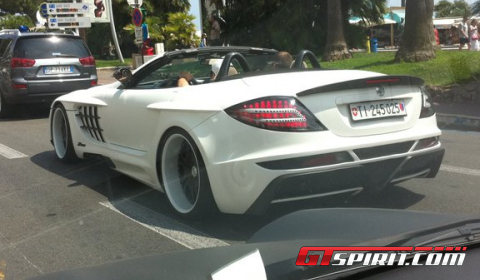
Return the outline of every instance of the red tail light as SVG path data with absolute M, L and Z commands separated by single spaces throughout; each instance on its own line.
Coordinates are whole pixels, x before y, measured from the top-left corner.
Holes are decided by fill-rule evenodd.
M 79 59 L 79 60 L 82 65 L 89 66 L 95 66 L 95 58 L 92 56 L 88 56 L 90 57 L 80 58 Z
M 241 122 L 250 125 L 265 129 L 283 131 L 307 131 L 324 130 L 324 128 L 314 116 L 296 99 L 289 97 L 266 97 L 241 103 L 226 109 L 227 114 Z
M 12 88 L 15 89 L 27 89 L 27 84 L 12 84 Z
M 97 81 L 98 80 L 91 80 L 90 85 L 92 86 L 96 86 L 98 84 Z
M 367 80 L 366 82 L 367 84 L 371 84 L 388 83 L 397 83 L 401 81 L 399 78 L 392 78 L 388 79 L 381 79 Z
M 12 58 L 11 61 L 11 68 L 31 67 L 34 66 L 35 62 L 35 60 L 34 59 L 18 58 Z

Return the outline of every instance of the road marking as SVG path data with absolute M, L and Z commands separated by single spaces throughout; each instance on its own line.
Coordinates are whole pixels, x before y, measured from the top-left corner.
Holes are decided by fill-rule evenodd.
M 9 159 L 23 158 L 28 157 L 28 156 L 7 146 L 0 144 L 0 155 L 1 155 Z
M 480 170 L 476 169 L 472 169 L 460 167 L 453 166 L 441 164 L 440 170 L 444 171 L 457 173 L 467 175 L 476 176 L 480 177 Z
M 162 214 L 154 211 L 130 200 L 125 199 L 114 203 L 106 202 L 100 202 L 101 205 L 116 212 L 137 223 L 180 244 L 190 249 L 197 249 L 224 246 L 228 246 L 229 244 L 221 240 L 212 237 L 202 232 L 188 226 Z

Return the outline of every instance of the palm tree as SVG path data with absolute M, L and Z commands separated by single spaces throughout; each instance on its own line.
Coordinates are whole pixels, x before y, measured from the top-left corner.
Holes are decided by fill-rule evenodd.
M 351 58 L 350 54 L 348 51 L 344 34 L 344 25 L 347 21 L 350 15 L 355 15 L 367 21 L 377 23 L 381 21 L 383 15 L 386 11 L 386 0 L 366 0 L 362 1 L 354 0 L 346 0 L 340 1 L 328 1 L 328 27 L 327 42 L 322 60 L 327 61 Z M 340 12 L 340 18 L 338 15 L 338 9 Z
M 327 41 L 325 49 L 323 56 L 323 61 L 332 61 L 346 59 L 351 58 L 351 54 L 348 49 L 346 43 L 344 35 L 344 22 L 342 18 L 342 10 L 341 1 L 335 0 L 328 0 L 328 28 Z
M 464 0 L 455 0 L 453 3 L 447 0 L 441 0 L 434 6 L 434 10 L 436 13 L 437 17 L 465 17 L 463 16 L 469 17 L 473 14 L 472 13 L 470 5 Z
M 476 15 L 480 14 L 480 1 L 477 1 L 473 3 L 470 7 L 472 15 Z
M 433 0 L 408 0 L 406 3 L 406 9 L 405 28 L 399 49 L 396 54 L 395 60 L 396 62 L 405 61 L 409 62 L 426 61 L 436 57 L 433 44 L 432 43 L 433 24 L 432 20 L 433 10 Z

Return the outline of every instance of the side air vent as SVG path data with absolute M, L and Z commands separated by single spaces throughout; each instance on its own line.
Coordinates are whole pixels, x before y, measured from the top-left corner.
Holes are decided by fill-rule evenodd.
M 101 129 L 99 122 L 100 118 L 98 115 L 98 108 L 95 106 L 81 106 L 78 110 L 78 114 L 75 115 L 80 118 L 82 124 L 81 128 L 88 132 L 91 136 L 93 138 L 101 142 L 105 142 L 103 135 L 103 129 Z

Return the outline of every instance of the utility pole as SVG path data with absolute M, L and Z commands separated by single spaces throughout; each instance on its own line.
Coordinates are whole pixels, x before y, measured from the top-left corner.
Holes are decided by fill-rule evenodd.
M 112 2 L 112 0 L 106 0 L 106 3 L 109 15 L 111 29 L 112 37 L 114 44 L 116 49 L 117 55 L 121 63 L 124 63 L 124 59 L 119 45 L 115 27 L 114 20 Z

